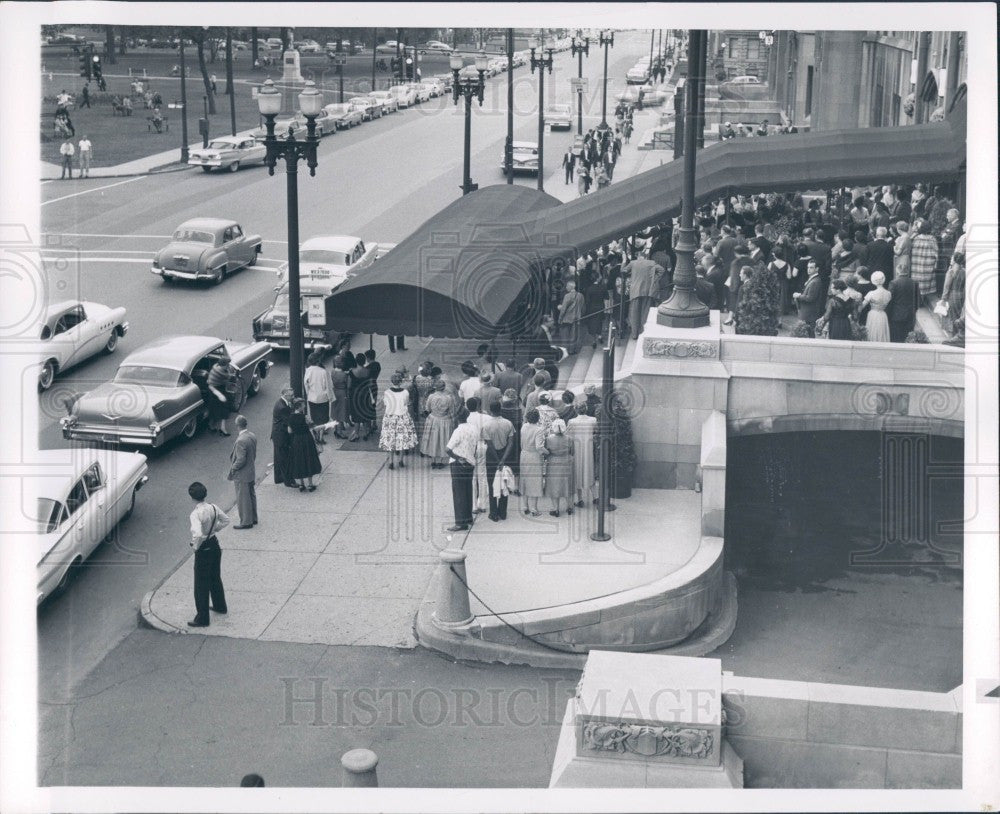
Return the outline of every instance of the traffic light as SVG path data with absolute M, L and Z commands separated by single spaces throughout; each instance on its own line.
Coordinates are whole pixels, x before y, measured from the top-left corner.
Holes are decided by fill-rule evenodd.
M 92 62 L 91 64 L 90 53 L 86 50 L 84 50 L 79 57 L 79 65 L 80 63 L 79 72 L 80 76 L 89 79 L 91 78 Z
M 405 66 L 406 78 L 412 80 L 414 77 L 414 61 L 412 57 L 407 57 L 405 61 Z
M 92 66 L 92 76 L 94 80 L 100 82 L 102 78 L 102 70 L 101 57 L 95 53 L 91 58 Z

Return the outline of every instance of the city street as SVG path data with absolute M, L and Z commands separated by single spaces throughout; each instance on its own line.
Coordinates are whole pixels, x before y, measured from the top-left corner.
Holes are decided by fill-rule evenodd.
M 270 304 L 276 279 L 273 269 L 287 258 L 285 184 L 279 167 L 273 179 L 258 165 L 232 174 L 203 174 L 195 169 L 126 179 L 91 179 L 72 183 L 48 182 L 42 186 L 46 268 L 54 300 L 73 297 L 127 307 L 130 330 L 115 355 L 95 357 L 57 380 L 55 388 L 41 396 L 40 439 L 43 449 L 64 446 L 57 420 L 65 413 L 58 400 L 69 391 L 86 391 L 111 378 L 125 353 L 166 334 L 202 334 L 249 342 L 251 318 Z M 233 487 L 225 480 L 229 441 L 203 432 L 190 441 L 172 444 L 150 455 L 150 482 L 140 495 L 134 517 L 120 527 L 114 539 L 97 550 L 69 590 L 39 611 L 39 669 L 42 701 L 61 702 L 116 644 L 135 629 L 139 600 L 187 556 L 187 484 L 202 479 L 212 497 L 228 507 Z M 356 235 L 367 242 L 397 242 L 460 194 L 464 100 L 456 106 L 445 96 L 324 139 L 315 178 L 299 171 L 299 210 L 301 239 L 320 234 Z M 216 287 L 182 284 L 167 286 L 149 271 L 150 258 L 182 221 L 199 216 L 229 217 L 265 239 L 261 262 L 238 272 Z M 506 74 L 488 81 L 486 101 L 472 113 L 472 178 L 482 186 L 504 182 L 501 169 L 506 126 Z M 534 140 L 537 135 L 537 76 L 522 68 L 515 77 L 515 140 Z M 269 431 L 271 408 L 281 382 L 287 380 L 287 356 L 279 354 L 260 395 L 248 401 L 244 411 L 262 443 Z M 634 34 L 622 36 L 609 52 L 609 101 L 624 84 L 624 72 L 648 47 L 648 38 Z M 545 157 L 547 191 L 566 195 L 560 162 L 574 131 L 546 134 Z M 546 101 L 571 102 L 568 78 L 576 75 L 576 58 L 556 53 L 552 77 L 546 76 Z M 583 67 L 591 85 L 584 126 L 593 127 L 600 119 L 601 60 L 594 46 Z M 384 336 L 374 338 L 381 359 L 387 353 Z M 514 183 L 535 186 L 534 176 L 518 176 Z M 354 344 L 367 347 L 367 337 L 357 337 Z

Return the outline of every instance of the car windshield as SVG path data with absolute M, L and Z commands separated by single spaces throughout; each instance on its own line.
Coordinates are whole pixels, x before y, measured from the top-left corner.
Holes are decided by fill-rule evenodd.
M 336 265 L 347 265 L 347 260 L 348 256 L 343 252 L 319 249 L 309 249 L 300 251 L 300 262 L 319 263 L 326 263 Z
M 537 148 L 525 147 L 515 147 L 514 150 L 515 153 L 524 154 L 537 155 Z
M 37 532 L 42 534 L 52 532 L 57 528 L 62 509 L 62 504 L 57 501 L 47 498 L 37 498 L 35 516 L 31 520 L 35 523 Z
M 226 149 L 230 149 L 234 146 L 232 142 L 223 140 L 217 140 L 209 142 L 209 148 L 221 150 Z
M 288 314 L 289 296 L 286 288 L 277 293 L 275 300 L 272 307 L 274 312 Z M 302 310 L 306 311 L 306 303 L 311 300 L 322 300 L 323 297 L 316 295 L 305 295 L 302 300 L 303 306 Z
M 210 245 L 214 245 L 215 241 L 215 237 L 213 233 L 206 231 L 196 229 L 181 227 L 175 231 L 173 237 L 174 241 L 185 242 L 202 243 Z
M 177 386 L 183 383 L 187 377 L 183 372 L 163 367 L 136 365 L 122 365 L 113 380 L 118 383 L 141 384 L 160 386 Z

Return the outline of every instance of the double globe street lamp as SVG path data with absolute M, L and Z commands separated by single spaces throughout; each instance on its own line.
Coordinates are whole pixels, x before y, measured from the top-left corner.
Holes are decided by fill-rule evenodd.
M 307 123 L 307 134 L 304 141 L 296 140 L 293 128 L 279 138 L 275 133 L 275 118 L 281 112 L 282 94 L 268 78 L 258 93 L 259 111 L 265 119 L 266 135 L 265 139 L 266 155 L 264 162 L 272 177 L 278 160 L 284 158 L 287 183 L 289 340 L 290 384 L 296 396 L 303 397 L 304 343 L 299 271 L 299 242 L 297 168 L 299 160 L 305 160 L 313 177 L 317 166 L 317 148 L 319 141 L 316 131 L 315 119 L 323 109 L 323 96 L 312 81 L 307 81 L 298 96 L 299 108 Z
M 604 48 L 603 78 L 602 89 L 602 119 L 597 129 L 606 130 L 610 129 L 608 124 L 606 115 L 607 103 L 607 85 L 608 81 L 607 77 L 608 67 L 608 48 L 614 46 L 614 32 L 602 30 L 599 34 L 599 45 Z
M 539 91 L 537 160 L 538 166 L 537 185 L 538 191 L 543 191 L 544 187 L 543 145 L 544 135 L 544 73 L 547 68 L 550 75 L 552 72 L 554 47 L 549 43 L 543 44 L 533 37 L 529 41 L 531 71 L 533 75 L 537 66 L 539 70 Z M 547 52 L 547 56 L 536 57 L 536 50 L 543 50 Z
M 463 196 L 478 189 L 478 185 L 472 182 L 471 175 L 471 118 L 472 100 L 476 98 L 481 107 L 484 101 L 485 73 L 488 68 L 488 58 L 484 51 L 480 51 L 475 58 L 475 67 L 478 77 L 461 76 L 464 61 L 461 55 L 453 54 L 450 58 L 450 66 L 453 73 L 453 101 L 456 106 L 461 95 L 465 97 L 464 160 L 464 174 L 462 188 Z
M 578 104 L 578 135 L 582 135 L 583 131 L 582 123 L 583 93 L 583 55 L 589 56 L 589 49 L 590 37 L 581 37 L 581 33 L 579 30 L 576 36 L 572 38 L 571 49 L 571 54 L 578 57 L 578 84 L 577 88 Z

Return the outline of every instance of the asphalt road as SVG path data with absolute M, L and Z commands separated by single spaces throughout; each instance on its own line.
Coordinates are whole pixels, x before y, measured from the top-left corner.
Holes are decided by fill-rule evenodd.
M 51 300 L 79 298 L 127 307 L 131 329 L 115 355 L 98 357 L 58 379 L 55 389 L 41 398 L 40 441 L 43 449 L 65 446 L 57 424 L 62 411 L 55 397 L 68 391 L 85 391 L 112 377 L 124 355 L 164 334 L 202 334 L 249 341 L 251 318 L 269 304 L 276 280 L 272 270 L 287 254 L 285 182 L 257 166 L 231 174 L 205 174 L 194 170 L 134 178 L 45 183 L 42 188 L 45 271 Z M 189 503 L 185 486 L 196 478 L 206 483 L 211 497 L 228 506 L 231 489 L 225 478 L 230 440 L 201 433 L 194 439 L 150 454 L 150 482 L 142 492 L 135 513 L 112 541 L 101 546 L 66 593 L 43 606 L 38 613 L 40 698 L 59 703 L 135 626 L 139 601 L 187 555 L 186 525 Z M 443 97 L 323 140 L 316 177 L 299 170 L 300 238 L 321 234 L 353 234 L 369 241 L 397 242 L 458 196 L 462 178 L 463 106 Z M 149 259 L 181 222 L 195 216 L 231 217 L 265 238 L 262 262 L 213 288 L 175 284 L 169 288 L 149 272 Z M 472 176 L 481 186 L 503 182 L 500 166 L 506 130 L 506 74 L 490 80 L 484 105 L 475 109 L 472 131 Z M 537 77 L 522 69 L 516 77 L 515 140 L 535 140 L 537 133 Z M 648 38 L 638 34 L 619 36 L 609 55 L 609 108 L 628 68 L 648 49 Z M 279 383 L 287 378 L 287 364 L 280 358 L 258 397 L 248 401 L 244 411 L 261 439 L 267 438 L 271 408 Z M 573 102 L 568 77 L 576 75 L 577 60 L 567 52 L 555 55 L 554 73 L 546 78 L 546 101 Z M 585 101 L 585 127 L 600 121 L 601 52 L 593 47 L 583 66 L 590 85 Z M 574 131 L 546 136 L 547 166 L 555 168 Z M 270 460 L 269 450 L 262 444 L 262 464 Z M 534 177 L 517 181 L 534 186 Z

